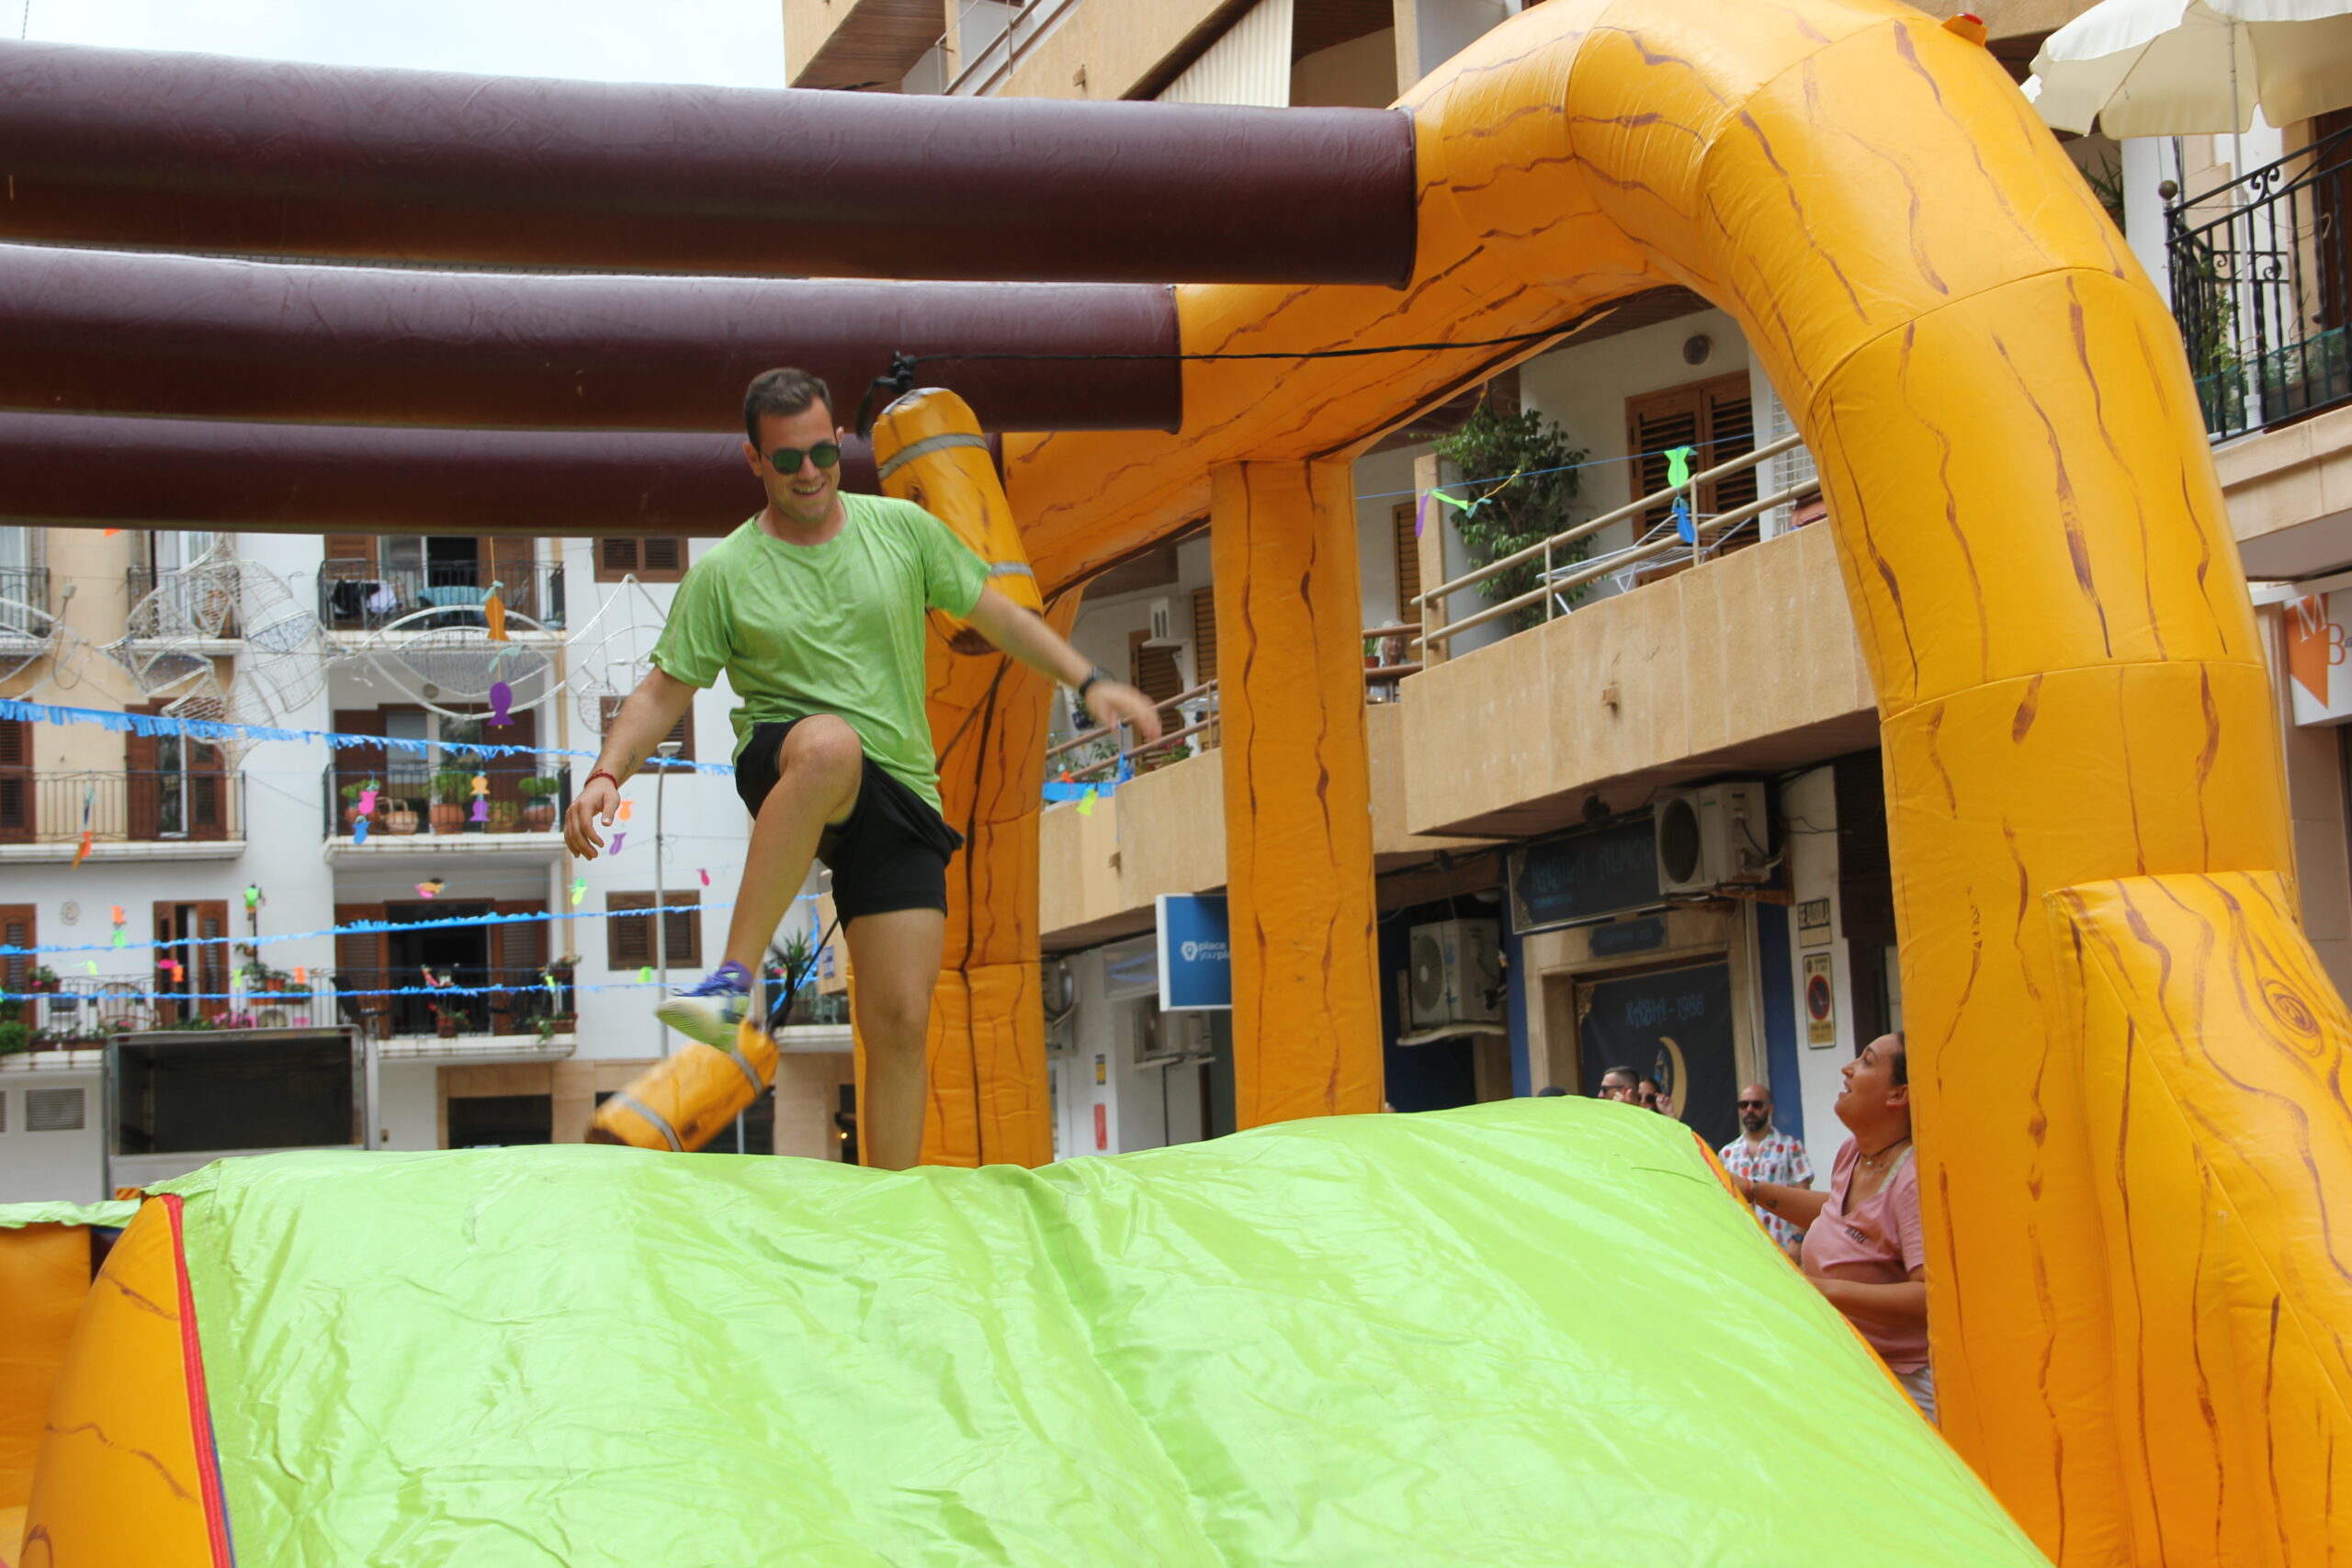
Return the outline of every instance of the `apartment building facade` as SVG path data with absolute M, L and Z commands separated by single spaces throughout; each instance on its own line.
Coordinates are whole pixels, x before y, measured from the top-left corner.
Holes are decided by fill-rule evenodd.
M 594 1105 L 671 1046 L 650 1015 L 660 980 L 700 975 L 741 863 L 741 807 L 726 775 L 678 771 L 632 781 L 616 853 L 584 863 L 566 853 L 559 821 L 612 710 L 639 672 L 694 546 L 662 540 L 178 534 L 0 529 L 0 696 L 75 709 L 232 719 L 307 737 L 222 744 L 44 717 L 0 719 L 0 921 L 8 946 L 49 951 L 0 956 L 0 1200 L 88 1199 L 241 1151 L 301 1145 L 409 1150 L 582 1138 Z M 838 1158 L 847 1144 L 848 1035 L 838 1000 L 810 996 L 787 1031 L 781 1117 L 767 1104 L 745 1119 L 745 1147 Z M 725 761 L 732 747 L 724 686 L 703 694 L 673 736 L 684 759 Z M 490 639 L 486 603 L 496 592 L 508 637 Z M 786 921 L 806 938 L 812 905 Z
M 1684 290 L 1658 289 L 1423 422 L 1373 441 L 1354 461 L 1389 1102 L 1410 1111 L 1558 1086 L 1588 1092 L 1605 1067 L 1629 1061 L 1668 1080 L 1692 1126 L 1727 1137 L 1737 1086 L 1762 1079 L 1825 1169 L 1841 1134 L 1831 1110 L 1841 1066 L 1861 1043 L 1904 1022 L 1872 691 L 1858 649 L 1806 452 L 1733 320 Z M 2352 153 L 2330 118 L 2235 138 L 2061 139 L 2151 276 L 2174 300 L 2271 644 L 2297 811 L 2306 919 L 2341 982 L 2352 979 L 2352 857 L 2347 857 L 2343 656 L 2352 546 L 2345 507 L 2344 268 L 2336 170 Z M 1230 1128 L 1229 1046 L 1221 1021 L 1158 1017 L 1157 900 L 1217 892 L 1226 879 L 1222 774 L 1216 760 L 1215 601 L 1204 522 L 1088 583 L 1074 637 L 1087 654 L 1166 701 L 1173 741 L 1145 750 L 1065 726 L 1048 775 L 1069 779 L 1044 818 L 1042 886 L 1060 1152 L 1119 1152 Z M 785 0 L 787 59 L 794 85 L 838 89 L 1237 104 L 1383 106 L 1520 6 L 1508 0 L 1029 0 L 1022 5 Z M 1431 497 L 1487 489 L 1440 458 L 1435 442 L 1478 399 L 1555 421 L 1578 457 L 1577 493 L 1560 525 L 1583 535 L 1541 562 L 1561 592 L 1506 615 L 1481 593 L 1456 509 Z M 1660 872 L 1659 815 L 1720 785 L 1754 785 L 1770 833 L 1742 879 L 1692 888 Z M 1977 5 L 1992 51 L 2020 82 L 2044 38 L 2086 7 L 2071 0 Z M 1703 542 L 1679 547 L 1668 498 L 1676 446 L 1694 471 L 1735 468 L 1684 492 Z M 2260 259 L 2296 263 L 2262 282 Z

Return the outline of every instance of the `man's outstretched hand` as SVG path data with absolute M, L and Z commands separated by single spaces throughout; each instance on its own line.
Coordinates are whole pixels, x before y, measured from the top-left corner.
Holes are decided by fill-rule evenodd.
M 598 821 L 608 827 L 613 823 L 620 798 L 618 786 L 608 777 L 598 777 L 591 781 L 575 798 L 565 818 L 565 839 L 571 854 L 584 860 L 595 860 L 605 841 L 594 829 Z
M 1162 727 L 1158 707 L 1139 690 L 1128 684 L 1098 679 L 1086 690 L 1085 705 L 1091 716 L 1101 724 L 1124 723 L 1133 726 L 1141 743 L 1150 743 L 1161 739 Z

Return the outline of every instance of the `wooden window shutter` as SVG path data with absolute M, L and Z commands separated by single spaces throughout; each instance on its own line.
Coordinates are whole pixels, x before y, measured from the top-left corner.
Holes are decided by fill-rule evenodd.
M 598 581 L 618 581 L 622 576 L 639 571 L 639 541 L 633 537 L 606 537 L 596 540 L 597 550 L 595 577 Z
M 39 945 L 36 906 L 28 904 L 0 905 L 0 944 L 14 947 L 31 947 Z M 23 993 L 31 969 L 41 961 L 37 954 L 11 953 L 0 958 L 0 981 L 9 992 Z
M 229 942 L 221 940 L 231 935 L 227 901 L 207 900 L 196 902 L 196 936 L 205 940 L 196 947 L 195 970 L 201 982 L 198 988 L 209 998 L 221 998 L 228 990 L 232 958 Z M 199 1002 L 198 1011 L 227 1011 L 228 1004 L 224 998 Z
M 1702 467 L 1715 467 L 1753 451 L 1756 446 L 1751 388 L 1745 374 L 1719 378 L 1706 385 L 1707 446 L 1701 451 Z M 1707 487 L 1709 493 L 1702 498 L 1703 512 L 1719 514 L 1745 507 L 1760 496 L 1758 469 L 1753 467 Z M 1750 524 L 1731 542 L 1734 547 L 1757 538 L 1756 528 Z
M 1417 500 L 1401 502 L 1393 507 L 1392 518 L 1398 623 L 1416 624 L 1421 619 L 1421 611 L 1412 602 L 1423 592 L 1420 580 L 1420 543 L 1416 525 L 1419 505 Z
M 1183 691 L 1181 670 L 1172 648 L 1145 646 L 1149 632 L 1137 631 L 1130 634 L 1130 654 L 1131 683 L 1155 702 L 1165 702 Z
M 1627 400 L 1627 451 L 1633 455 L 1633 500 L 1662 490 L 1668 481 L 1669 467 L 1665 452 L 1680 446 L 1700 446 L 1702 441 L 1702 403 L 1697 385 L 1675 388 Z M 1635 520 L 1634 535 L 1638 540 L 1671 515 L 1670 504 L 1650 507 Z M 1704 465 L 1694 460 L 1694 471 Z
M 323 564 L 330 577 L 352 577 L 360 567 L 371 573 L 377 570 L 377 541 L 374 536 L 353 534 L 328 534 L 325 538 Z
M 607 967 L 616 973 L 632 972 L 654 964 L 656 958 L 651 919 L 646 917 L 653 906 L 652 893 L 610 893 L 606 897 Z M 701 968 L 698 892 L 665 893 L 663 900 L 667 960 L 671 970 Z
M 673 536 L 647 537 L 637 541 L 641 563 L 640 576 L 646 581 L 676 581 L 684 575 L 685 551 L 684 539 Z
M 0 841 L 24 841 L 30 839 L 36 827 L 36 784 L 32 725 L 28 721 L 0 720 Z M 78 815 L 74 825 L 78 832 Z
M 1194 590 L 1192 605 L 1195 673 L 1199 683 L 1207 683 L 1217 679 L 1217 627 L 1213 588 Z

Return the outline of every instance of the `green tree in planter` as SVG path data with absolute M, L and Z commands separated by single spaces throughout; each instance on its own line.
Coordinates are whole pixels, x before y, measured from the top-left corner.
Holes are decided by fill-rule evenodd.
M 1435 440 L 1437 454 L 1471 479 L 1446 487 L 1460 507 L 1431 502 L 1431 524 L 1442 510 L 1453 522 L 1473 564 L 1481 567 L 1544 540 L 1570 525 L 1585 450 L 1574 447 L 1561 426 L 1534 410 L 1501 416 L 1483 403 L 1457 433 Z M 1541 581 L 1541 557 L 1492 576 L 1478 585 L 1478 592 L 1491 603 L 1505 602 L 1533 591 Z M 1508 620 L 1512 631 L 1523 629 L 1544 619 L 1544 606 L 1537 603 L 1514 613 Z M 1583 541 L 1561 547 L 1553 556 L 1555 568 L 1585 558 Z M 1571 601 L 1584 596 L 1582 586 L 1566 592 Z

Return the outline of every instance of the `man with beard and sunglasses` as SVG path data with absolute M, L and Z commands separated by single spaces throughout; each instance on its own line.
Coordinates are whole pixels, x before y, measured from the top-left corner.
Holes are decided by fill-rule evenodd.
M 1779 1131 L 1773 1123 L 1773 1103 L 1769 1089 L 1762 1084 L 1750 1084 L 1740 1090 L 1736 1106 L 1742 1134 L 1719 1150 L 1719 1159 L 1734 1177 L 1798 1189 L 1809 1189 L 1815 1175 L 1803 1144 Z M 1791 1222 L 1758 1206 L 1754 1211 L 1783 1250 L 1792 1250 L 1801 1243 L 1803 1233 Z
M 1139 692 L 1096 671 L 1040 617 L 988 586 L 988 567 L 938 519 L 911 502 L 839 491 L 841 438 L 827 385 L 799 369 L 778 368 L 753 379 L 744 398 L 745 456 L 766 492 L 766 507 L 696 560 L 681 583 L 646 678 L 623 704 L 565 826 L 571 852 L 594 860 L 627 780 L 722 671 L 741 705 L 733 713 L 737 790 L 754 819 L 722 964 L 699 984 L 668 998 L 655 1010 L 665 1024 L 726 1050 L 748 1010 L 752 973 L 815 859 L 833 872 L 832 893 L 858 982 L 853 1009 L 868 1059 L 860 1124 L 865 1164 L 904 1169 L 919 1161 L 926 1090 L 925 1043 L 931 995 L 944 958 L 947 863 L 964 840 L 941 817 L 936 762 L 925 710 L 926 612 L 934 608 L 966 622 L 1008 656 L 1069 686 L 1096 721 L 1131 723 L 1147 742 L 1161 733 L 1156 707 Z

